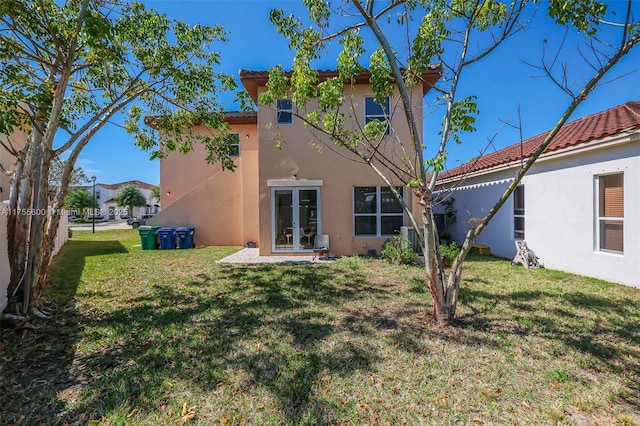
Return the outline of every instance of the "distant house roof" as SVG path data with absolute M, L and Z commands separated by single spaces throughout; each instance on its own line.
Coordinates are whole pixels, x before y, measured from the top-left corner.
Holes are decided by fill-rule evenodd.
M 253 111 L 226 111 L 225 114 L 225 121 L 230 124 L 257 124 L 257 112 Z
M 142 181 L 136 180 L 132 180 L 113 184 L 97 183 L 95 184 L 104 188 L 109 189 L 115 190 L 119 189 L 123 186 L 128 185 L 134 185 L 142 189 L 151 190 L 155 185 L 150 184 Z M 87 187 L 91 189 L 91 186 Z
M 257 112 L 253 111 L 226 111 L 223 113 L 225 117 L 223 120 L 229 124 L 257 124 Z M 147 116 L 144 120 L 146 125 L 155 129 L 156 127 L 154 122 L 156 117 Z
M 239 74 L 242 84 L 249 93 L 254 101 L 257 102 L 257 97 L 258 87 L 265 86 L 269 78 L 269 71 L 263 71 L 240 69 Z M 422 73 L 423 96 L 428 92 L 442 75 L 442 65 L 429 65 L 429 71 Z M 318 70 L 318 77 L 319 81 L 324 81 L 330 78 L 337 77 L 339 73 L 335 70 Z M 364 71 L 357 75 L 355 81 L 360 84 L 368 84 L 370 81 L 371 73 L 368 71 Z M 286 75 L 292 75 L 289 71 Z
M 631 101 L 622 105 L 591 115 L 576 120 L 564 125 L 543 153 L 549 153 L 618 134 L 624 131 L 640 129 L 640 101 Z M 550 132 L 545 132 L 522 142 L 510 146 L 490 154 L 485 155 L 450 170 L 444 172 L 439 175 L 439 181 L 481 171 L 530 157 L 543 142 Z

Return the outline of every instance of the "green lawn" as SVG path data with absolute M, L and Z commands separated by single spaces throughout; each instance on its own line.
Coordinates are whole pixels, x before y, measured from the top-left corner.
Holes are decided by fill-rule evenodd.
M 0 424 L 102 424 L 106 425 L 215 424 L 606 424 L 640 425 L 640 291 L 550 270 L 525 270 L 493 257 L 471 257 L 465 267 L 456 327 L 434 329 L 430 320 L 431 300 L 423 285 L 421 268 L 392 266 L 379 260 L 351 258 L 320 265 L 219 265 L 215 261 L 234 251 L 234 247 L 167 251 L 141 251 L 136 230 L 76 232 L 57 258 L 47 291 L 47 306 L 55 311 L 51 320 L 33 323 L 38 329 L 25 334 L 3 329 L 1 343 Z

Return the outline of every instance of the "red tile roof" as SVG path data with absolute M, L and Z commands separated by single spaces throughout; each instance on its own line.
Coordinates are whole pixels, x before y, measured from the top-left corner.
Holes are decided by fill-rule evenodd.
M 224 121 L 230 124 L 257 124 L 257 112 L 253 111 L 223 111 L 224 117 Z M 147 116 L 144 120 L 145 124 L 150 127 L 156 129 L 155 122 L 155 117 Z
M 135 185 L 141 189 L 145 189 L 150 190 L 155 186 L 153 185 L 142 181 L 136 180 L 131 180 L 123 182 L 114 184 L 97 183 L 95 184 L 104 188 L 116 190 L 126 185 Z M 90 185 L 88 188 L 92 188 Z
M 547 153 L 575 146 L 591 141 L 615 135 L 625 130 L 640 129 L 640 101 L 631 101 L 624 104 L 574 121 L 564 125 L 543 153 Z M 470 173 L 477 172 L 522 159 L 530 157 L 543 142 L 549 132 L 541 134 L 479 158 L 439 174 L 439 181 Z

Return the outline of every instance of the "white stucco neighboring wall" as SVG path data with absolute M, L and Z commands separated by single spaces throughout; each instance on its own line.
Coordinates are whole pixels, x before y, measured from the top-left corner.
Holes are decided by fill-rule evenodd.
M 636 140 L 603 149 L 575 153 L 542 161 L 531 169 L 522 182 L 525 189 L 525 239 L 530 249 L 534 250 L 546 267 L 632 286 L 640 288 L 640 141 Z M 624 254 L 602 252 L 598 250 L 596 238 L 596 210 L 597 206 L 596 177 L 599 175 L 624 172 Z M 484 216 L 513 178 L 515 171 L 503 171 L 469 179 L 454 193 L 457 224 L 450 228 L 450 233 L 458 242 L 462 241 L 469 226 L 465 222 L 472 218 Z M 487 244 L 494 255 L 510 258 L 515 254 L 513 231 L 513 197 L 511 197 L 479 238 L 477 244 Z

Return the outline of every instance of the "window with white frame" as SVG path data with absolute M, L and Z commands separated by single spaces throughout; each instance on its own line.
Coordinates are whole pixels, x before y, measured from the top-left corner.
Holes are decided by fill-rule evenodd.
M 293 124 L 293 104 L 291 99 L 276 99 L 276 119 L 278 124 Z
M 596 233 L 597 247 L 599 251 L 619 253 L 623 253 L 624 245 L 623 237 L 624 217 L 624 177 L 623 173 L 596 176 L 596 192 L 597 196 L 596 215 Z
M 365 125 L 370 122 L 375 120 L 376 121 L 386 122 L 387 126 L 384 134 L 388 135 L 390 130 L 389 129 L 390 127 L 388 122 L 390 117 L 390 97 L 385 97 L 379 102 L 373 97 L 365 97 Z
M 231 139 L 230 148 L 230 156 L 233 157 L 239 157 L 240 155 L 240 138 L 239 134 L 235 133 L 237 134 L 232 134 L 230 135 Z
M 391 236 L 399 233 L 404 221 L 404 216 L 401 204 L 397 201 L 388 187 L 370 186 L 372 187 L 354 187 L 354 234 L 357 236 Z M 403 194 L 403 188 L 397 188 L 401 195 Z
M 524 185 L 519 185 L 521 186 L 517 186 L 513 194 L 513 213 L 514 235 L 513 233 L 515 239 L 525 239 L 525 198 Z

